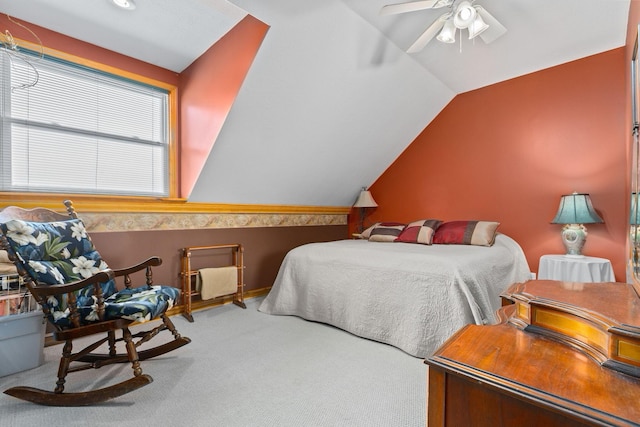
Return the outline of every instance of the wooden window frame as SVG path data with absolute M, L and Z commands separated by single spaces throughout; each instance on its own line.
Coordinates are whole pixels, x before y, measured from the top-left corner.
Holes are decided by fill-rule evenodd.
M 36 204 L 43 207 L 57 208 L 60 206 L 51 206 L 51 200 L 55 200 L 59 203 L 65 198 L 84 202 L 102 209 L 106 206 L 112 206 L 116 212 L 119 205 L 130 202 L 140 206 L 153 206 L 166 200 L 176 202 L 185 201 L 178 198 L 178 184 L 179 180 L 178 161 L 178 145 L 177 141 L 178 125 L 178 90 L 177 86 L 118 68 L 57 50 L 45 47 L 19 39 L 15 39 L 18 47 L 37 52 L 41 51 L 46 55 L 137 82 L 166 90 L 168 94 L 168 153 L 169 157 L 168 166 L 168 190 L 169 196 L 165 198 L 160 198 L 153 196 L 127 196 L 74 193 L 65 194 L 33 192 L 0 192 L 0 204 L 13 204 L 21 201 L 22 206 Z

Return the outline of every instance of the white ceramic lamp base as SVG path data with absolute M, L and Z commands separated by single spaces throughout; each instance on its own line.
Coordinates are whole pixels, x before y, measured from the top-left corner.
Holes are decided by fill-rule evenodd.
M 585 226 L 581 224 L 567 224 L 563 227 L 561 235 L 563 243 L 566 249 L 566 256 L 571 257 L 583 257 L 582 253 L 582 249 L 586 240 L 587 235 L 587 231 Z

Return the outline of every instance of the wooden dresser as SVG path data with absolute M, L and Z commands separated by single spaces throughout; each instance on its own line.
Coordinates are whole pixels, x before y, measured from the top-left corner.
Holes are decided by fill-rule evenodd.
M 424 361 L 429 365 L 428 426 L 537 426 L 640 426 L 640 299 L 631 285 L 620 283 L 577 283 L 539 280 L 513 285 L 503 295 L 504 306 L 498 312 L 499 324 L 486 326 L 469 325 L 454 335 L 431 357 Z

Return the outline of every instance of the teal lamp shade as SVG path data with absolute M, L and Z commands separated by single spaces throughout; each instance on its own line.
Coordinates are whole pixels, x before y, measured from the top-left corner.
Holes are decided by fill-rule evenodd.
M 583 194 L 575 192 L 569 195 L 562 195 L 558 211 L 551 223 L 556 224 L 565 224 L 562 230 L 562 240 L 566 250 L 566 256 L 577 257 L 582 257 L 582 249 L 586 240 L 587 234 L 586 227 L 582 224 L 595 223 L 604 223 L 603 219 L 598 215 L 593 207 L 591 200 L 588 194 Z

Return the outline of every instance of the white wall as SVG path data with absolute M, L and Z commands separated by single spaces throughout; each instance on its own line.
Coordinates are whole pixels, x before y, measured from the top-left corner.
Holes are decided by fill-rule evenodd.
M 455 95 L 439 81 L 339 0 L 296 0 L 294 8 L 289 0 L 235 0 L 235 4 L 271 26 L 244 84 L 189 199 L 200 202 L 334 206 L 349 206 L 353 203 L 361 187 L 372 183 Z

